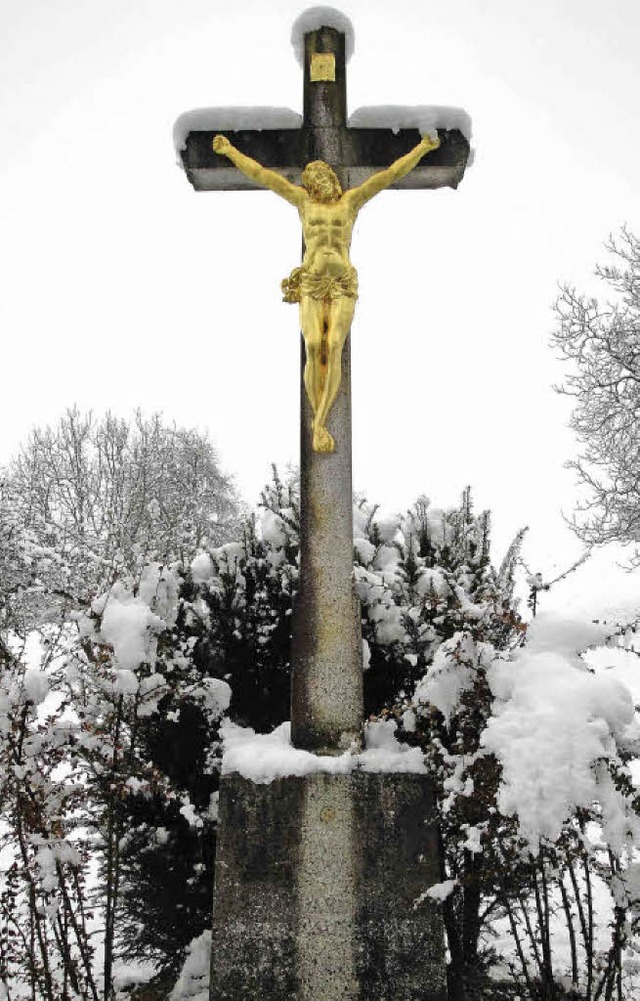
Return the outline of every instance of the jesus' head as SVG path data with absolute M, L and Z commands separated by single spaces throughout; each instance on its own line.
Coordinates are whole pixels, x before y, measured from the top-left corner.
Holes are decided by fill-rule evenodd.
M 339 181 L 333 169 L 323 161 L 318 160 L 308 163 L 301 174 L 302 183 L 313 201 L 328 203 L 338 201 L 342 195 L 342 189 Z

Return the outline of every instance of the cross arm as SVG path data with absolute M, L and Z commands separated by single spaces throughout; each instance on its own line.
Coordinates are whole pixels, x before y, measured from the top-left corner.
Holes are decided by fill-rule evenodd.
M 190 131 L 180 154 L 184 169 L 190 182 L 196 190 L 262 190 L 262 186 L 241 172 L 225 157 L 214 152 L 212 146 L 214 136 L 219 133 L 224 135 L 237 150 L 263 166 L 276 171 L 293 184 L 299 185 L 304 156 L 301 129 L 241 130 Z
M 418 129 L 402 129 L 395 133 L 389 128 L 339 128 L 329 130 L 335 134 L 333 145 L 339 152 L 341 162 L 332 166 L 341 168 L 348 188 L 361 184 L 373 174 L 389 167 L 393 162 L 410 152 L 422 140 Z M 294 185 L 301 185 L 301 172 L 308 162 L 319 158 L 314 130 L 303 128 L 290 129 L 238 130 L 220 130 L 240 152 L 266 167 L 276 171 Z M 245 176 L 224 157 L 213 152 L 212 143 L 216 131 L 190 131 L 180 154 L 187 177 L 196 190 L 257 190 L 262 187 Z M 460 131 L 439 129 L 440 147 L 432 151 L 408 174 L 392 184 L 392 188 L 401 189 L 457 187 L 464 174 L 469 154 L 469 143 Z
M 422 137 L 418 129 L 402 129 L 397 132 L 381 128 L 349 128 L 350 161 L 347 165 L 348 188 L 352 188 L 363 183 L 374 173 L 385 170 L 398 160 L 410 153 L 420 142 Z M 469 142 L 458 129 L 437 129 L 440 147 L 425 154 L 410 172 L 390 184 L 391 189 L 436 189 L 442 187 L 457 188 L 464 175 L 470 153 Z

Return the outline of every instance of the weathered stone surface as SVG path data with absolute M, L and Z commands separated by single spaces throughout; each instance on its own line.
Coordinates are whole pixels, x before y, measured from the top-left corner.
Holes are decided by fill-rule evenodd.
M 220 794 L 220 831 L 217 856 L 210 1001 L 385 1001 L 445 1001 L 444 934 L 438 907 L 427 900 L 414 910 L 415 897 L 441 878 L 436 830 L 430 822 L 433 806 L 430 784 L 424 775 L 354 773 L 350 775 L 317 775 L 279 780 L 260 786 L 236 774 L 224 777 Z
M 301 461 L 300 480 L 301 514 L 299 588 L 294 607 L 292 651 L 292 693 L 291 712 L 293 745 L 324 754 L 336 754 L 361 741 L 363 717 L 361 611 L 352 582 L 353 566 L 350 334 L 343 349 L 341 386 L 326 424 L 336 443 L 336 451 L 329 454 L 315 452 L 312 447 L 312 412 L 301 378 Z M 304 345 L 301 362 L 304 368 Z

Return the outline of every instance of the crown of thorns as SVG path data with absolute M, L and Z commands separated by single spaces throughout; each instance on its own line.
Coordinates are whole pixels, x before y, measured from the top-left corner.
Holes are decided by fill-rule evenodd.
M 302 179 L 303 185 L 307 186 L 309 183 L 313 184 L 320 173 L 326 178 L 330 181 L 336 194 L 340 194 L 342 190 L 340 183 L 336 174 L 332 168 L 325 162 L 321 160 L 309 162 L 302 172 Z

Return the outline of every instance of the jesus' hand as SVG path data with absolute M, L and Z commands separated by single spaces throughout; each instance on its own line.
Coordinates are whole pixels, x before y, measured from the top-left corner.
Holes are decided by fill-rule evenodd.
M 436 149 L 440 146 L 440 140 L 437 134 L 434 135 L 429 133 L 422 136 L 422 142 L 425 147 L 425 152 Z
M 214 137 L 212 145 L 215 152 L 221 155 L 227 155 L 231 147 L 231 144 L 225 136 L 219 134 Z

